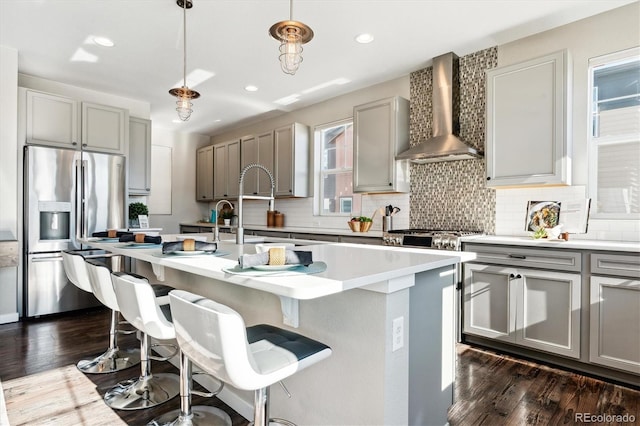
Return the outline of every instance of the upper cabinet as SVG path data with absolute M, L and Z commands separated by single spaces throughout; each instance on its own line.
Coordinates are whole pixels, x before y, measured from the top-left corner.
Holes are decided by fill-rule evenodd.
M 569 185 L 571 180 L 570 159 L 571 154 L 570 113 L 570 60 L 568 52 L 564 50 L 546 56 L 520 63 L 487 71 L 486 173 L 488 187 L 520 186 Z
M 247 136 L 241 139 L 241 170 L 246 166 L 253 163 L 261 164 L 273 173 L 274 171 L 274 144 L 273 131 L 269 131 L 258 135 Z M 244 180 L 244 193 L 252 195 L 263 195 L 268 196 L 271 192 L 271 184 L 267 174 L 256 168 L 247 171 Z
M 307 197 L 309 193 L 309 130 L 308 126 L 298 123 L 294 123 L 274 130 L 274 155 L 275 161 L 274 166 L 275 192 L 275 196 Z
M 71 148 L 77 148 L 80 144 L 79 132 L 80 128 L 78 102 L 69 98 L 28 90 L 26 90 L 26 142 L 30 144 L 40 144 Z
M 128 131 L 129 121 L 128 110 L 114 107 L 86 102 L 82 102 L 62 96 L 35 91 L 26 89 L 26 144 L 38 144 L 107 153 L 126 154 L 128 142 Z
M 128 110 L 104 105 L 82 102 L 82 149 L 117 154 L 125 154 L 127 146 L 127 137 L 129 121 L 129 115 Z
M 196 201 L 214 201 L 214 146 L 211 145 L 200 148 L 196 151 Z
M 129 195 L 149 195 L 151 188 L 151 121 L 146 119 L 130 117 L 129 122 L 129 143 L 128 168 L 129 190 Z
M 409 100 L 399 97 L 392 97 L 354 107 L 353 116 L 354 123 L 353 176 L 353 184 L 354 192 L 365 192 L 369 193 L 384 192 L 406 192 L 410 191 L 409 166 L 407 161 L 395 161 L 395 156 L 409 148 Z
M 238 139 L 214 145 L 214 199 L 233 198 L 237 198 L 239 187 L 240 163 L 240 139 Z

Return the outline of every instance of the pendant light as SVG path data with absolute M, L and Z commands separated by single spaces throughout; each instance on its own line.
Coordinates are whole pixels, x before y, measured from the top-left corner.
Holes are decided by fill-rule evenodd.
M 292 0 L 290 0 L 290 20 L 278 22 L 272 26 L 269 31 L 271 37 L 281 42 L 279 59 L 280 59 L 282 71 L 293 76 L 298 69 L 302 60 L 302 45 L 307 43 L 313 38 L 314 34 L 310 27 L 298 21 L 294 21 L 292 17 L 293 13 Z
M 196 99 L 201 96 L 198 92 L 188 88 L 186 82 L 186 44 L 187 46 L 186 37 L 186 10 L 191 8 L 193 5 L 191 0 L 177 0 L 177 5 L 183 9 L 183 44 L 183 86 L 179 88 L 174 88 L 168 91 L 170 94 L 178 98 L 176 110 L 181 121 L 188 121 L 192 112 L 192 99 Z

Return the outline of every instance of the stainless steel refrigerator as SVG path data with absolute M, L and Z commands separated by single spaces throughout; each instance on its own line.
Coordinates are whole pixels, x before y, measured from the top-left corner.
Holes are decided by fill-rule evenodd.
M 69 281 L 63 268 L 61 251 L 87 249 L 78 242 L 78 238 L 89 236 L 94 232 L 125 227 L 125 160 L 123 156 L 27 145 L 24 149 L 24 222 L 25 242 L 24 305 L 23 316 L 31 317 L 80 309 L 98 305 L 97 299 L 91 294 L 79 289 Z

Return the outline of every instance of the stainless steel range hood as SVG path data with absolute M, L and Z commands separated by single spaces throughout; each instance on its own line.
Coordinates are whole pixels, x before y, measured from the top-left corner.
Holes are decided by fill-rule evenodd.
M 459 138 L 459 82 L 458 57 L 453 52 L 433 58 L 433 93 L 432 98 L 433 120 L 433 137 L 422 141 L 417 145 L 397 155 L 395 160 L 409 160 L 416 163 L 422 163 L 481 158 L 483 154 Z

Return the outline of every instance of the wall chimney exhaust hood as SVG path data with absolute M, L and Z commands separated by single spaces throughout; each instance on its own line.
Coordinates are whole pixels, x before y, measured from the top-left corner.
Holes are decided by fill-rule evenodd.
M 433 137 L 425 140 L 408 150 L 397 155 L 395 160 L 409 160 L 415 163 L 425 163 L 480 158 L 482 157 L 482 153 L 463 141 L 458 137 L 459 131 L 459 73 L 458 56 L 450 52 L 433 59 L 433 92 L 432 99 L 433 121 Z

